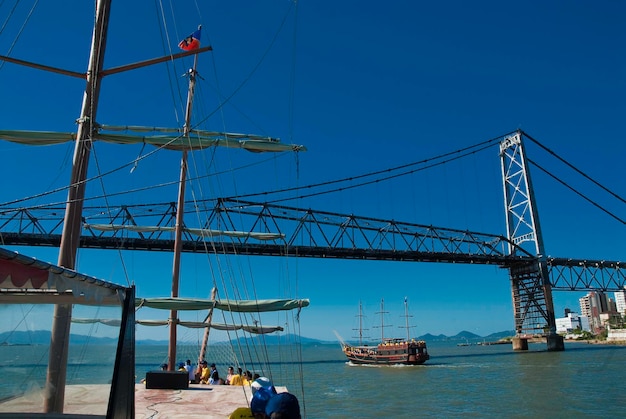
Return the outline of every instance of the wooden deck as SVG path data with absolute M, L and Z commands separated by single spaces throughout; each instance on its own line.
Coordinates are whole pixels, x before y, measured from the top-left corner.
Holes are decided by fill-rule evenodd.
M 247 386 L 239 386 L 190 384 L 189 389 L 179 390 L 146 389 L 144 384 L 135 384 L 135 415 L 136 419 L 149 418 L 226 418 L 239 407 L 247 407 L 251 396 L 251 389 Z M 90 417 L 106 415 L 110 385 L 71 385 L 66 388 L 64 413 L 76 418 L 83 416 Z M 27 413 L 43 413 L 43 400 L 41 392 L 36 392 L 0 403 L 0 417 L 33 417 Z M 277 392 L 283 392 L 287 389 L 278 387 Z M 6 415 L 10 413 L 22 415 Z M 50 415 L 45 417 L 61 417 Z

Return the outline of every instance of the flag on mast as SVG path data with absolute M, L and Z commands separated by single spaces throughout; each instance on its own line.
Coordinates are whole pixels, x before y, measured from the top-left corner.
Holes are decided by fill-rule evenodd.
M 197 30 L 182 40 L 178 45 L 182 50 L 189 51 L 197 49 L 200 47 L 201 29 L 200 25 Z

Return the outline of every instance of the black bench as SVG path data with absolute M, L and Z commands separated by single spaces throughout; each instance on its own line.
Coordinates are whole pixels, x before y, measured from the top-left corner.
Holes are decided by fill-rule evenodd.
M 189 388 L 189 374 L 185 371 L 150 371 L 146 373 L 146 380 L 145 384 L 147 389 L 185 389 Z

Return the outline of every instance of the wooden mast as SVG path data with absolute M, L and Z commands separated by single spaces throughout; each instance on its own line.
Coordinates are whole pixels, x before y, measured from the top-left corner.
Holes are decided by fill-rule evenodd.
M 409 321 L 408 304 L 408 300 L 406 296 L 404 300 L 405 316 L 405 325 L 407 332 L 407 342 L 411 341 L 410 340 L 410 330 Z
M 182 249 L 182 236 L 184 209 L 184 205 L 187 173 L 187 150 L 182 150 L 181 165 L 175 229 L 175 236 L 173 266 L 171 297 L 176 299 L 179 295 L 180 262 Z M 196 78 L 198 55 L 195 54 L 193 68 L 188 71 L 189 82 L 184 129 L 183 136 L 188 139 L 191 128 L 191 117 Z M 176 357 L 177 327 L 178 320 L 177 315 L 177 310 L 170 310 L 169 326 L 170 330 L 169 336 L 168 357 L 168 370 L 175 371 Z
M 384 342 L 385 338 L 384 331 L 385 324 L 384 326 L 384 314 L 386 313 L 384 310 L 384 299 L 385 298 L 381 299 L 381 312 L 380 310 L 381 318 L 381 326 L 380 324 L 381 332 L 381 342 Z
M 362 330 L 363 332 L 362 317 L 363 319 L 362 310 L 362 304 L 360 300 L 359 303 L 359 345 L 362 345 L 363 335 Z
M 74 270 L 81 231 L 81 217 L 85 192 L 85 183 L 91 147 L 91 135 L 94 130 L 95 119 L 100 90 L 100 73 L 103 69 L 104 55 L 110 11 L 110 0 L 98 0 L 96 8 L 96 20 L 93 33 L 91 51 L 80 119 L 78 121 L 78 128 L 74 154 L 72 171 L 58 260 L 58 265 Z M 64 401 L 72 306 L 71 304 L 55 305 L 51 333 L 51 339 L 44 400 L 44 413 L 62 413 Z

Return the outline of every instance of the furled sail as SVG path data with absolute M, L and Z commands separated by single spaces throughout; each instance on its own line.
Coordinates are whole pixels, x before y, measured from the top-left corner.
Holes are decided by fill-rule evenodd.
M 213 308 L 224 311 L 237 312 L 266 312 L 299 309 L 309 306 L 310 303 L 308 299 L 274 299 L 252 300 L 217 300 L 201 299 L 179 298 L 166 297 L 164 298 L 137 298 L 135 302 L 136 307 L 147 307 L 156 309 L 173 310 L 207 310 Z
M 164 135 L 107 134 L 97 131 L 92 136 L 91 140 L 120 144 L 147 144 L 172 150 L 197 150 L 215 146 L 219 146 L 244 149 L 253 152 L 306 151 L 306 147 L 302 145 L 280 143 L 278 139 L 253 135 L 195 130 L 191 132 L 189 137 L 185 137 L 176 129 L 149 127 L 107 127 L 108 130 L 130 130 L 138 132 L 163 132 Z M 0 130 L 0 139 L 26 145 L 51 145 L 75 141 L 77 133 L 71 133 L 36 131 Z
M 178 321 L 177 325 L 189 328 L 209 328 L 222 331 L 232 331 L 241 330 L 253 334 L 266 334 L 285 330 L 280 326 L 267 326 L 231 325 L 216 323 L 197 322 L 185 321 Z M 72 323 L 83 324 L 91 324 L 98 323 L 110 326 L 119 326 L 121 322 L 116 319 L 92 319 L 72 318 Z M 168 326 L 171 322 L 168 320 L 136 320 L 135 323 L 144 326 Z

